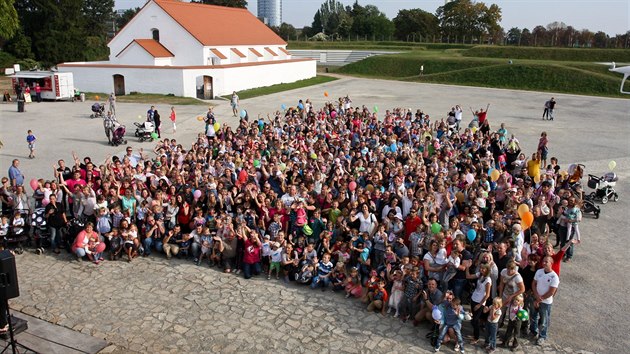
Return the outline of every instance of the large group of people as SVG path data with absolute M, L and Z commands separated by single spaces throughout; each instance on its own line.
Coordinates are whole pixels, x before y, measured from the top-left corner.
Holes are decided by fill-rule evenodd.
M 461 124 L 464 115 L 459 105 L 434 119 L 420 110 L 397 108 L 380 113 L 365 107 L 354 107 L 348 96 L 317 108 L 307 99 L 279 112 L 255 120 L 243 115 L 237 128 L 218 124 L 211 107 L 203 119 L 204 131 L 188 146 L 168 137 L 159 141 L 152 152 L 126 147 L 126 154 L 97 162 L 74 154 L 70 165 L 60 159 L 49 177 L 33 184 L 36 208 L 45 208 L 52 252 L 59 253 L 65 244 L 78 260 L 87 258 L 96 264 L 121 258 L 129 262 L 157 254 L 189 260 L 227 272 L 307 285 L 312 289 L 331 290 L 364 302 L 367 310 L 390 314 L 415 325 L 425 321 L 435 327 L 433 343 L 437 352 L 442 344 L 454 339 L 457 351 L 482 339 L 488 352 L 496 350 L 498 328 L 508 323 L 500 344 L 516 348 L 520 338 L 529 336 L 541 344 L 547 337 L 553 296 L 558 288 L 561 262 L 570 260 L 574 244 L 579 243 L 580 197 L 569 185 L 580 179 L 579 171 L 563 171 L 553 156 L 547 166 L 548 138 L 543 131 L 537 150 L 527 154 L 503 124 L 493 131 L 487 107 L 476 111 L 470 125 Z M 17 159 L 3 182 L 0 198 L 6 211 L 29 208 Z M 64 226 L 72 219 L 84 220 L 84 229 L 72 236 Z M 466 345 L 460 330 L 468 315 L 473 332 Z M 12 217 L 3 219 L 1 227 L 9 231 Z

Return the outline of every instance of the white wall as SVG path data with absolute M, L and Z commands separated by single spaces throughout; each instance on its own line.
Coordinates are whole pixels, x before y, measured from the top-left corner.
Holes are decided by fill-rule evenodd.
M 202 69 L 168 68 L 132 68 L 100 67 L 90 66 L 90 63 L 70 64 L 75 66 L 58 65 L 59 72 L 73 72 L 75 86 L 82 91 L 108 93 L 113 91 L 113 75 L 118 74 L 123 75 L 125 79 L 125 90 L 127 94 L 132 91 L 144 93 L 173 94 L 177 96 L 196 97 L 196 87 L 199 76 L 207 75 L 213 77 L 213 92 L 215 96 L 230 94 L 231 92 L 283 83 L 288 83 L 316 76 L 316 60 L 282 63 L 273 63 L 261 65 L 243 66 L 228 68 Z
M 117 61 L 124 63 L 127 65 L 155 65 L 155 58 L 151 55 L 143 48 L 135 42 L 128 47 L 117 57 Z
M 114 57 L 134 39 L 152 39 L 152 29 L 157 28 L 160 32 L 160 43 L 174 54 L 172 65 L 180 66 L 195 65 L 206 65 L 207 56 L 204 58 L 203 46 L 157 5 L 153 2 L 149 2 L 122 30 L 108 45 L 110 49 L 110 60 L 112 64 L 128 64 Z

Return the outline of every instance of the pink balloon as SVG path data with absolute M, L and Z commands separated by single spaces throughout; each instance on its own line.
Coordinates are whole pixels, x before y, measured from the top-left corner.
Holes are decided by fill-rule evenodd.
M 350 191 L 354 191 L 356 189 L 357 185 L 355 181 L 351 181 L 348 186 L 348 187 Z
M 336 111 L 332 111 L 330 114 L 331 118 L 335 118 L 337 116 L 337 112 Z
M 42 206 L 44 206 L 44 207 L 48 205 L 49 204 L 49 200 L 47 199 L 43 199 L 42 202 Z
M 468 173 L 465 177 L 465 179 L 468 184 L 472 184 L 474 181 L 474 176 L 470 173 Z
M 201 192 L 200 190 L 195 190 L 195 192 L 193 194 L 195 200 L 199 199 L 200 198 L 202 193 Z
M 34 178 L 30 180 L 30 183 L 29 181 L 31 187 L 34 191 L 37 190 L 39 185 L 37 179 Z

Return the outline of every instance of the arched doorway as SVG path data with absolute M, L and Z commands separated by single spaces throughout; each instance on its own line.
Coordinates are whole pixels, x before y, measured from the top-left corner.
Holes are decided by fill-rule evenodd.
M 197 98 L 206 100 L 214 98 L 213 93 L 213 77 L 205 75 L 197 79 L 198 84 L 197 89 Z
M 114 91 L 115 95 L 120 96 L 125 95 L 125 85 L 124 76 L 119 74 L 115 74 L 114 76 L 113 74 L 114 86 Z

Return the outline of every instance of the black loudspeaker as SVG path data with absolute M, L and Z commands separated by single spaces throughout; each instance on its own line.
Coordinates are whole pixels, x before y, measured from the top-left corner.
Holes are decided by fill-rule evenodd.
M 0 251 L 0 301 L 5 301 L 14 298 L 19 297 L 19 293 L 18 280 L 16 268 L 15 258 L 13 254 L 6 250 Z

